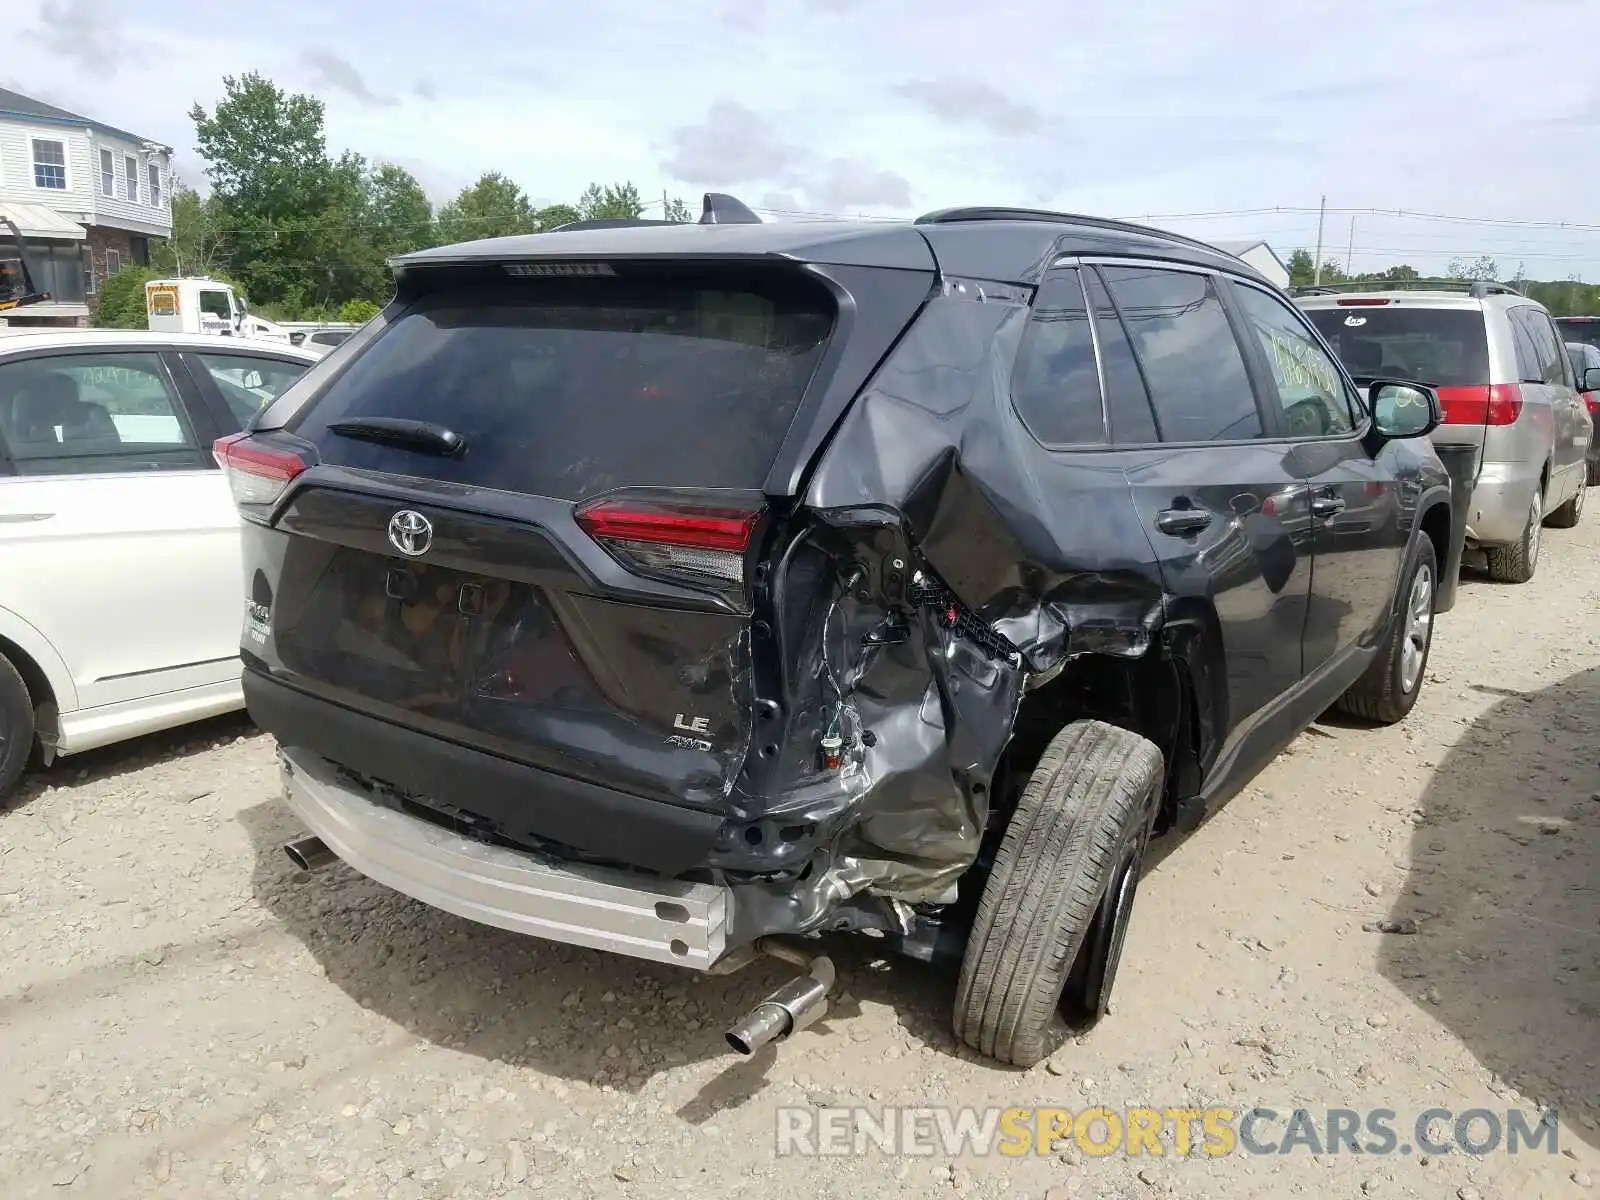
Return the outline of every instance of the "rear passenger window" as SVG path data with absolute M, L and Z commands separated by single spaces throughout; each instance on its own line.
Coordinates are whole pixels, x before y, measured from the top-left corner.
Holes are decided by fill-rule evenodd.
M 1538 353 L 1542 381 L 1551 385 L 1568 386 L 1569 380 L 1564 348 L 1548 315 L 1539 309 L 1527 308 L 1525 312 Z
M 1108 287 L 1133 341 L 1150 392 L 1161 439 L 1167 442 L 1197 442 L 1243 440 L 1261 437 L 1263 429 L 1241 351 L 1210 276 L 1157 268 L 1112 267 L 1104 269 Z
M 1544 373 L 1540 350 L 1534 333 L 1526 317 L 1532 310 L 1524 307 L 1508 310 L 1509 322 L 1512 328 L 1518 378 L 1521 383 L 1542 383 Z
M 1106 438 L 1094 346 L 1083 292 L 1076 270 L 1066 270 L 1048 276 L 1040 287 L 1019 351 L 1012 382 L 1013 399 L 1019 415 L 1036 439 L 1047 445 L 1101 444 Z
M 55 355 L 0 364 L 0 439 L 21 473 L 29 474 L 171 468 L 191 469 L 202 465 L 194 435 L 160 356 L 153 353 Z
M 1105 404 L 1111 427 L 1112 440 L 1119 445 L 1147 445 L 1158 441 L 1150 400 L 1129 338 L 1113 303 L 1097 272 L 1088 269 L 1084 277 L 1099 344 L 1105 395 Z

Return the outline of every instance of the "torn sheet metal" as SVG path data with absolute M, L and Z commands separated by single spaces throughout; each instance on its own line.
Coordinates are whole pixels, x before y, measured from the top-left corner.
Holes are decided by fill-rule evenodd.
M 1046 451 L 1000 410 L 1011 405 L 1006 373 L 1030 313 L 1021 292 L 948 289 L 930 305 L 851 409 L 812 478 L 802 546 L 781 558 L 771 582 L 779 662 L 815 664 L 781 683 L 782 703 L 731 798 L 740 819 L 765 825 L 759 846 L 736 847 L 739 821 L 733 821 L 716 865 L 752 873 L 785 872 L 738 887 L 743 922 L 822 922 L 831 897 L 867 895 L 908 903 L 951 902 L 957 882 L 976 860 L 988 821 L 991 785 L 1027 688 L 1079 654 L 1142 657 L 1163 625 L 1161 573 L 1125 487 L 1106 487 L 1104 466 L 1092 455 L 1059 456 Z M 818 741 L 840 715 L 848 772 L 828 773 L 818 762 Z

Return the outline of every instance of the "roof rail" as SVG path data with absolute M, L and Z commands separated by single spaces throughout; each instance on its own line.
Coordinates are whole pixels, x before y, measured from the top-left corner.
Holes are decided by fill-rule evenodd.
M 594 218 L 570 222 L 553 228 L 546 232 L 560 232 L 615 228 L 659 226 L 673 224 L 673 222 L 658 219 Z
M 1038 209 L 985 206 L 971 206 L 934 210 L 915 219 L 914 224 L 937 224 L 976 221 L 1029 221 L 1075 224 L 1147 236 L 1156 235 L 1228 258 L 1234 258 L 1214 245 L 1186 235 L 1122 220 Z
M 1348 292 L 1376 292 L 1417 290 L 1440 291 L 1462 291 L 1474 298 L 1483 298 L 1493 295 L 1522 296 L 1521 292 L 1506 284 L 1491 281 L 1438 278 L 1421 278 L 1413 280 L 1370 280 L 1293 286 L 1287 289 L 1289 296 L 1296 297 L 1338 294 Z

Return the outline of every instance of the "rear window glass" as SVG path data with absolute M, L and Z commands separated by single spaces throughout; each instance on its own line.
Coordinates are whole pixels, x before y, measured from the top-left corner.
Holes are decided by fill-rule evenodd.
M 1352 376 L 1363 378 L 1383 377 L 1413 380 L 1435 386 L 1483 386 L 1490 383 L 1485 324 L 1481 311 L 1474 309 L 1424 309 L 1386 306 L 1306 309 L 1305 314 L 1334 349 Z
M 1600 347 L 1600 319 L 1587 318 L 1583 319 L 1566 319 L 1556 318 L 1556 324 L 1563 341 L 1567 343 L 1577 343 Z
M 835 313 L 828 294 L 799 277 L 768 275 L 708 280 L 544 279 L 452 290 L 425 297 L 401 315 L 330 387 L 292 428 L 315 444 L 327 463 L 578 501 L 621 486 L 757 488 L 762 484 L 825 347 Z M 332 434 L 331 422 L 377 416 L 437 422 L 465 438 L 466 453 L 450 460 Z

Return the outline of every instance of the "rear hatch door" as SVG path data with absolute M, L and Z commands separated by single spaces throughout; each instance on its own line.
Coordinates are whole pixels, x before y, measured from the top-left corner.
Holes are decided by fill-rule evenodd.
M 1507 400 L 1491 387 L 1492 377 L 1484 311 L 1477 303 L 1425 306 L 1401 297 L 1341 297 L 1333 307 L 1306 307 L 1306 315 L 1329 342 L 1365 395 L 1374 377 L 1426 383 L 1439 391 L 1445 418 L 1432 439 L 1454 474 L 1467 461 L 1473 478 L 1480 463 L 1487 429 Z
M 506 271 L 449 273 L 418 297 L 300 413 L 254 439 L 295 451 L 310 464 L 273 517 L 285 539 L 263 645 L 245 648 L 283 681 L 374 716 L 519 761 L 643 796 L 712 809 L 723 804 L 753 738 L 749 659 L 753 578 L 776 518 L 762 487 L 842 322 L 835 293 L 798 265 L 654 264 L 593 268 L 580 277 L 508 277 Z

